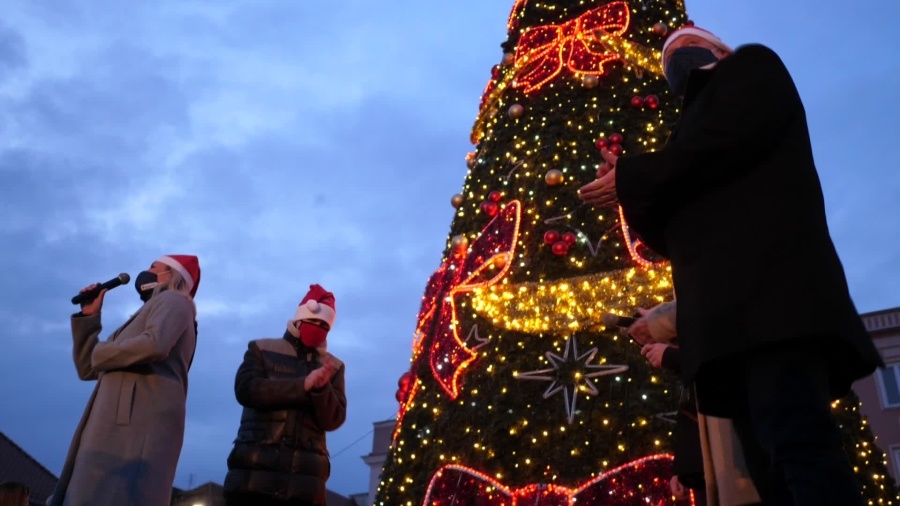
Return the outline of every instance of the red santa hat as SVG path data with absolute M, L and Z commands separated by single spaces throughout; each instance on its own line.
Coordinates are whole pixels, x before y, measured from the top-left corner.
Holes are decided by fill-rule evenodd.
M 191 297 L 194 297 L 200 282 L 201 274 L 198 257 L 191 255 L 173 254 L 160 257 L 157 261 L 168 266 L 180 274 L 187 284 Z
M 672 32 L 664 43 L 662 50 L 663 60 L 663 70 L 665 73 L 666 61 L 666 52 L 670 45 L 676 40 L 684 36 L 691 35 L 699 37 L 713 44 L 723 50 L 730 53 L 735 52 L 732 48 L 726 44 L 717 36 L 711 32 L 697 27 L 691 24 L 688 24 Z
M 327 291 L 318 284 L 313 284 L 298 306 L 293 319 L 291 323 L 299 320 L 310 319 L 318 319 L 328 323 L 329 329 L 333 326 L 336 314 L 335 309 L 335 299 L 333 293 Z

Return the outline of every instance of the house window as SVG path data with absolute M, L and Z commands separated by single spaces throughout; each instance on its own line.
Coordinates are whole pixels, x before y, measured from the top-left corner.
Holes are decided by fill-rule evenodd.
M 891 446 L 890 448 L 894 469 L 894 476 L 900 476 L 900 446 Z
M 883 369 L 878 369 L 877 372 L 880 393 L 883 408 L 889 408 L 900 407 L 900 364 L 892 364 Z

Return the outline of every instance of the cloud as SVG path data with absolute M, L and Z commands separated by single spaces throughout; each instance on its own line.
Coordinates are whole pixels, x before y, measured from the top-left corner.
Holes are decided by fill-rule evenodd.
M 0 24 L 0 83 L 2 83 L 9 75 L 27 65 L 28 61 L 25 49 L 25 42 L 21 34 L 15 31 L 10 27 L 5 24 Z
M 474 100 L 435 76 L 432 68 L 407 61 L 429 62 L 428 47 L 397 52 L 405 39 L 379 39 L 380 58 L 365 56 L 383 27 L 374 17 L 349 36 L 345 25 L 333 22 L 318 32 L 283 33 L 283 39 L 248 36 L 233 26 L 256 31 L 271 14 L 256 19 L 235 3 L 218 12 L 193 4 L 156 10 L 139 7 L 128 17 L 119 6 L 90 18 L 70 3 L 59 17 L 33 5 L 10 16 L 29 34 L 23 39 L 34 55 L 13 79 L 17 84 L 0 95 L 5 140 L 0 149 L 0 181 L 4 189 L 0 234 L 18 247 L 0 254 L 11 270 L 29 272 L 36 280 L 15 292 L 0 317 L 16 345 L 54 368 L 34 379 L 35 391 L 66 391 L 66 402 L 53 405 L 66 413 L 52 417 L 50 409 L 33 407 L 4 430 L 19 441 L 34 442 L 31 426 L 55 436 L 27 446 L 52 470 L 60 469 L 71 433 L 89 396 L 91 384 L 77 382 L 71 365 L 67 298 L 88 282 L 107 279 L 122 270 L 135 274 L 161 253 L 190 252 L 200 254 L 203 273 L 198 299 L 200 333 L 191 378 L 186 442 L 176 483 L 184 487 L 191 476 L 220 481 L 241 412 L 231 391 L 234 373 L 251 338 L 279 336 L 309 283 L 321 282 L 338 294 L 339 320 L 329 339 L 331 349 L 346 362 L 351 415 L 346 425 L 328 438 L 335 451 L 346 447 L 395 410 L 396 378 L 407 366 L 413 326 L 425 279 L 438 263 L 452 210 L 446 200 L 460 185 L 467 137 L 447 124 L 472 121 Z M 364 489 L 368 472 L 357 456 L 367 448 L 347 452 L 331 486 L 346 493 Z M 109 294 L 103 319 L 109 332 L 136 309 L 139 301 L 129 286 Z M 328 38 L 330 52 L 297 52 Z M 191 26 L 203 28 L 201 35 L 185 33 Z M 145 32 L 150 27 L 163 26 L 161 35 Z M 385 65 L 399 66 L 397 72 L 383 72 Z M 30 346 L 35 341 L 48 343 L 36 351 Z

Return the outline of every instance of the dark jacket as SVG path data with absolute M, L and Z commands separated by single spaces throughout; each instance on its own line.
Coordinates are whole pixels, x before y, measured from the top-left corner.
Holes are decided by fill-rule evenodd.
M 692 489 L 701 489 L 705 488 L 703 458 L 697 416 L 696 399 L 692 384 L 683 384 L 678 410 L 675 417 L 675 427 L 673 431 L 673 450 L 674 454 L 673 471 L 679 478 L 682 484 Z M 663 354 L 661 366 L 676 373 L 681 373 L 681 351 L 679 347 L 668 346 Z
M 628 224 L 648 246 L 671 260 L 678 309 L 677 332 L 681 339 L 683 377 L 689 381 L 708 374 L 717 381 L 730 373 L 721 364 L 771 344 L 808 339 L 812 348 L 833 354 L 832 394 L 844 395 L 854 380 L 872 373 L 881 360 L 850 298 L 844 271 L 829 234 L 822 191 L 813 159 L 805 113 L 801 100 L 788 71 L 775 53 L 762 45 L 747 45 L 708 70 L 694 70 L 689 80 L 680 119 L 667 145 L 659 151 L 619 159 L 616 172 L 617 192 Z
M 332 356 L 338 367 L 330 383 L 320 390 L 307 392 L 304 387 L 305 376 L 322 365 L 322 358 L 316 350 L 305 348 L 289 334 L 281 339 L 262 339 L 250 342 L 235 380 L 235 392 L 238 402 L 244 407 L 237 438 L 227 462 L 229 468 L 224 485 L 226 492 L 252 492 L 278 499 L 325 505 L 325 484 L 331 474 L 325 432 L 338 429 L 344 422 L 346 413 L 346 399 L 344 391 L 344 365 Z

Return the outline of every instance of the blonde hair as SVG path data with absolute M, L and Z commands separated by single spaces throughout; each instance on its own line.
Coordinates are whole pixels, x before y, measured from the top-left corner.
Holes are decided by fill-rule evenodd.
M 190 292 L 187 281 L 184 278 L 178 271 L 170 267 L 169 270 L 170 275 L 167 280 L 159 284 L 153 289 L 152 296 L 154 296 L 164 290 L 171 290 L 181 294 L 187 298 L 191 303 L 194 310 L 194 314 L 196 317 L 196 306 Z
M 28 506 L 30 498 L 30 491 L 29 487 L 23 484 L 15 482 L 5 482 L 0 484 L 0 506 Z

